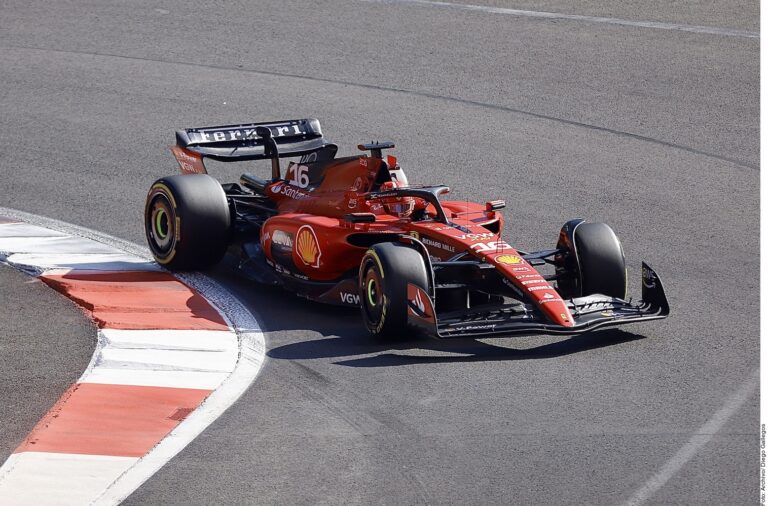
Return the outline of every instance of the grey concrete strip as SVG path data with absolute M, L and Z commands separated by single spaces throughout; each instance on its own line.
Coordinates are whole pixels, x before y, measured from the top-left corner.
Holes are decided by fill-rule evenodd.
M 564 20 L 609 24 L 643 28 L 680 31 L 724 36 L 750 38 L 760 38 L 759 32 L 732 29 L 719 27 L 660 22 L 654 21 L 641 21 L 608 17 L 579 15 L 562 13 L 523 10 L 481 5 L 462 4 L 427 0 L 361 0 L 366 2 L 400 4 L 411 4 L 432 7 L 517 16 L 522 17 Z
M 760 381 L 759 369 L 755 369 L 735 393 L 727 398 L 725 404 L 692 436 L 688 442 L 665 463 L 657 473 L 650 477 L 646 483 L 642 486 L 625 502 L 623 506 L 639 506 L 645 503 L 690 461 L 723 427 L 728 421 L 746 402 L 757 391 Z

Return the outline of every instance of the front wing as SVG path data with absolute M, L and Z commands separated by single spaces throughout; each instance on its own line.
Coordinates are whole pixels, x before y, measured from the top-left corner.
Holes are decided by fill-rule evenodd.
M 436 315 L 430 297 L 413 285 L 408 286 L 408 317 L 411 324 L 438 338 L 483 336 L 556 334 L 573 335 L 588 332 L 599 328 L 665 318 L 669 315 L 670 309 L 660 278 L 648 265 L 642 262 L 642 300 L 637 303 L 598 294 L 565 300 L 575 322 L 575 326 L 567 327 L 550 322 L 533 304 L 520 303 L 480 307 Z

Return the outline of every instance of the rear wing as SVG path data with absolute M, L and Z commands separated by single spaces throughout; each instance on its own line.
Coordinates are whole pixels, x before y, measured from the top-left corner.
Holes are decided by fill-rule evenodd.
M 268 129 L 277 148 L 277 157 L 293 157 L 306 155 L 327 148 L 335 154 L 337 147 L 323 138 L 319 121 L 315 119 L 300 119 L 280 121 L 195 128 L 190 128 L 176 131 L 176 145 L 172 147 L 172 151 L 180 165 L 183 173 L 206 173 L 202 159 L 207 158 L 225 162 L 268 159 L 277 158 L 263 134 L 264 129 Z M 257 134 L 258 129 L 263 135 Z

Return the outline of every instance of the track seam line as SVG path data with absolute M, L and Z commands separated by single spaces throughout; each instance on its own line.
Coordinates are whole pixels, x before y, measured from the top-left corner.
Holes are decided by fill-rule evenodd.
M 315 82 L 348 86 L 385 92 L 398 93 L 413 96 L 445 101 L 516 114 L 529 117 L 587 129 L 636 140 L 705 157 L 730 163 L 736 166 L 757 171 L 761 170 L 758 164 L 736 158 L 712 153 L 687 146 L 681 145 L 639 134 L 528 111 L 505 106 L 441 95 L 424 91 L 412 90 L 326 78 L 278 72 L 264 71 L 218 65 L 131 56 L 100 52 L 68 50 L 16 45 L 1 45 L 1 49 L 16 49 L 55 53 L 124 59 L 130 61 L 141 61 L 236 72 L 265 76 L 305 80 L 311 82 Z
M 368 3 L 372 3 L 410 5 L 495 14 L 509 15 L 519 17 L 537 18 L 586 22 L 655 29 L 671 30 L 713 35 L 747 38 L 760 38 L 760 33 L 751 31 L 703 25 L 693 25 L 682 23 L 674 23 L 657 21 L 633 20 L 609 17 L 582 15 L 540 11 L 533 11 L 481 5 L 463 4 L 429 0 L 359 0 Z
M 660 489 L 677 473 L 717 434 L 728 421 L 745 403 L 755 392 L 759 384 L 759 369 L 755 369 L 746 381 L 741 384 L 736 392 L 729 396 L 724 405 L 702 426 L 694 433 L 686 444 L 676 453 L 652 476 L 639 488 L 632 495 L 622 506 L 638 506 L 645 503 L 649 499 Z

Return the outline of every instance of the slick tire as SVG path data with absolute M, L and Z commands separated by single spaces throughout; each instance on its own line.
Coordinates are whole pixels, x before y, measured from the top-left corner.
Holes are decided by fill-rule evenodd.
M 412 283 L 426 290 L 428 285 L 427 267 L 422 257 L 418 252 L 404 244 L 396 243 L 379 243 L 371 247 L 364 256 L 361 262 L 359 277 L 359 291 L 361 299 L 361 309 L 364 323 L 371 336 L 392 339 L 405 339 L 413 334 L 408 325 L 407 311 L 408 307 L 407 290 L 408 283 Z
M 624 252 L 620 242 L 613 230 L 605 223 L 581 223 L 574 232 L 574 245 L 578 268 L 580 295 L 601 294 L 622 299 L 626 299 L 627 287 L 627 275 Z
M 221 184 L 213 178 L 204 174 L 176 175 L 159 179 L 150 187 L 145 206 L 145 232 L 149 246 L 156 261 L 161 265 L 173 271 L 206 269 L 220 261 L 227 249 L 230 231 L 230 212 L 226 197 Z

